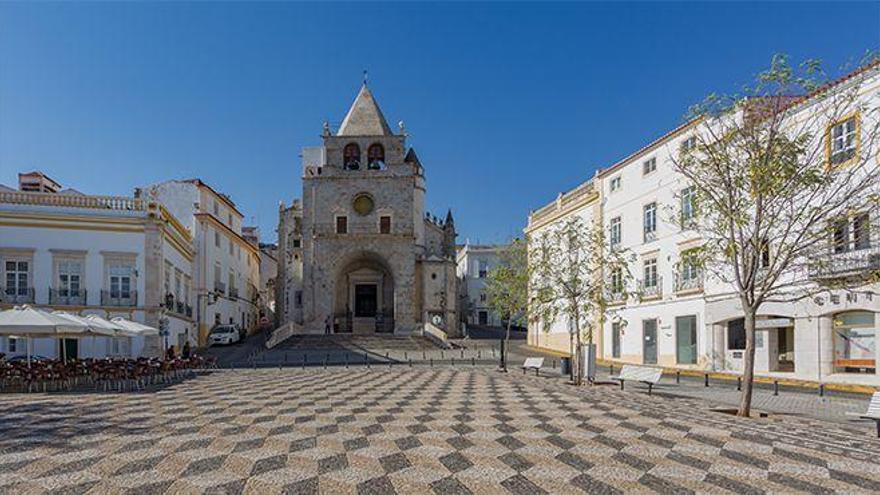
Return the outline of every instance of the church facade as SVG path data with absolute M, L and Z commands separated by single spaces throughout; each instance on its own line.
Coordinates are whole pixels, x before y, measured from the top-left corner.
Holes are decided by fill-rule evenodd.
M 428 323 L 453 336 L 459 335 L 457 312 L 457 280 L 455 270 L 455 225 L 450 211 L 442 221 L 425 211 L 426 180 L 423 167 L 413 148 L 408 148 L 402 122 L 398 133 L 392 131 L 368 87 L 364 84 L 338 130 L 333 132 L 325 122 L 322 136 L 323 146 L 302 149 L 302 196 L 290 206 L 281 205 L 279 223 L 279 267 L 276 302 L 279 324 L 292 323 L 297 333 L 318 334 L 337 333 L 409 335 L 422 332 Z

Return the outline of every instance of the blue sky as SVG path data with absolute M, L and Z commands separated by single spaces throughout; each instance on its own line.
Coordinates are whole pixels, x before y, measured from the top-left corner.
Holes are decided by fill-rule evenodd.
M 19 171 L 39 169 L 68 186 L 93 194 L 130 194 L 133 187 L 171 178 L 199 177 L 231 196 L 248 218 L 259 225 L 265 240 L 274 240 L 278 203 L 300 195 L 299 149 L 319 144 L 322 121 L 339 124 L 359 88 L 362 70 L 368 68 L 370 85 L 392 127 L 403 119 L 428 175 L 428 208 L 439 216 L 452 207 L 461 241 L 499 242 L 519 233 L 531 211 L 679 123 L 688 106 L 712 91 L 733 92 L 768 64 L 773 53 L 786 52 L 796 59 L 821 58 L 834 70 L 880 45 L 880 3 L 782 3 L 771 4 L 715 3 L 451 4 L 135 3 L 113 4 L 0 4 L 0 183 L 14 185 Z

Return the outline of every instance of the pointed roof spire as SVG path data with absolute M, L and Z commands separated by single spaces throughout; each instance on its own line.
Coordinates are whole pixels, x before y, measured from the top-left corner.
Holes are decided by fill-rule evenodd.
M 419 165 L 421 165 L 420 161 L 414 149 L 414 148 L 411 147 L 405 156 L 404 161 L 406 163 L 411 163 Z
M 365 81 L 341 125 L 337 133 L 338 136 L 379 136 L 377 135 L 390 136 L 393 134 L 386 120 L 374 98 L 367 86 Z
M 451 212 L 451 208 L 447 210 L 447 215 L 445 220 L 444 225 L 454 225 L 454 220 Z

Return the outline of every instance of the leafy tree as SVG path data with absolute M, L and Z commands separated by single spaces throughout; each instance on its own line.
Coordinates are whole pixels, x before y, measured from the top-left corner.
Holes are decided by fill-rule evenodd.
M 631 277 L 623 251 L 607 245 L 603 226 L 585 222 L 580 216 L 571 216 L 551 226 L 532 240 L 529 247 L 531 272 L 529 291 L 530 316 L 533 322 L 542 325 L 542 330 L 548 331 L 552 323 L 562 316 L 569 323 L 570 351 L 572 355 L 572 381 L 579 386 L 582 382 L 583 370 L 583 343 L 593 344 L 594 332 L 600 331 L 606 314 L 611 304 L 625 301 L 628 296 L 628 288 Z
M 500 252 L 500 263 L 489 270 L 486 291 L 489 307 L 506 323 L 502 367 L 506 373 L 509 351 L 509 343 L 511 327 L 514 323 L 520 324 L 525 321 L 528 308 L 528 289 L 529 271 L 527 245 L 527 240 L 516 239 Z
M 673 167 L 692 184 L 692 195 L 682 200 L 682 220 L 688 220 L 694 211 L 697 220 L 682 225 L 697 231 L 703 240 L 702 248 L 689 253 L 703 270 L 729 288 L 743 309 L 746 338 L 742 393 L 738 414 L 749 417 L 753 389 L 756 316 L 764 303 L 775 301 L 793 302 L 834 288 L 850 288 L 865 283 L 865 279 L 816 277 L 830 271 L 832 240 L 840 250 L 851 250 L 850 240 L 842 237 L 838 226 L 873 207 L 876 212 L 880 173 L 877 161 L 878 106 L 868 107 L 862 91 L 865 77 L 877 75 L 876 62 L 840 84 L 828 85 L 820 64 L 812 60 L 794 68 L 785 56 L 776 55 L 768 69 L 758 75 L 754 83 L 738 94 L 726 96 L 712 94 L 691 110 L 695 128 L 673 160 Z M 864 224 L 859 238 L 852 242 L 866 242 L 870 225 Z

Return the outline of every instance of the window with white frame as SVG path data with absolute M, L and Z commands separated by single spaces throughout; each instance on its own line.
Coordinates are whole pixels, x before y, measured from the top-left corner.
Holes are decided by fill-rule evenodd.
M 697 139 L 695 136 L 691 136 L 683 140 L 681 144 L 681 148 L 682 152 L 687 152 L 695 148 L 697 144 Z
M 643 165 L 643 175 L 647 175 L 652 173 L 652 172 L 656 171 L 656 157 L 651 157 L 643 162 L 642 167 Z
M 132 294 L 133 276 L 134 270 L 131 264 L 120 262 L 111 262 L 108 270 L 109 278 L 110 297 L 113 299 L 127 299 L 131 298 Z
M 480 260 L 478 263 L 478 278 L 487 278 L 488 274 L 488 263 L 484 260 Z
M 858 124 L 856 116 L 853 116 L 838 122 L 830 126 L 828 137 L 829 141 L 828 146 L 830 163 L 833 165 L 840 165 L 850 160 L 855 156 L 857 145 L 857 140 Z
M 619 176 L 613 177 L 610 181 L 610 188 L 611 192 L 614 192 L 620 190 L 622 185 L 621 178 L 621 176 L 617 175 Z
M 620 245 L 622 238 L 622 231 L 621 219 L 619 216 L 611 219 L 610 222 L 610 244 L 612 248 Z
M 622 269 L 618 268 L 612 269 L 610 284 L 612 293 L 615 297 L 619 297 L 623 292 L 623 276 Z
M 58 295 L 62 297 L 79 297 L 82 283 L 83 267 L 82 261 L 78 260 L 62 259 L 57 262 L 58 282 Z
M 695 207 L 696 191 L 694 186 L 689 186 L 681 190 L 680 196 L 681 204 L 680 218 L 682 227 L 683 226 L 689 225 L 695 217 Z
M 657 206 L 656 202 L 652 202 L 643 206 L 643 221 L 644 241 L 647 242 L 652 241 L 656 239 L 657 215 Z
M 681 276 L 682 280 L 686 281 L 690 281 L 698 279 L 700 275 L 700 271 L 696 249 L 691 249 L 682 252 L 681 255 L 681 264 L 680 262 Z
M 840 253 L 857 250 L 866 249 L 871 247 L 871 231 L 870 217 L 869 213 L 865 212 L 850 217 L 846 217 L 838 219 L 833 223 L 832 246 L 833 252 Z
M 644 260 L 643 265 L 643 281 L 645 289 L 652 289 L 657 287 L 658 283 L 657 258 L 654 258 Z
M 29 292 L 29 277 L 30 261 L 20 260 L 5 260 L 5 293 L 9 296 L 27 296 Z
M 7 351 L 11 353 L 19 352 L 18 339 L 15 337 L 11 337 L 11 336 L 7 338 Z

